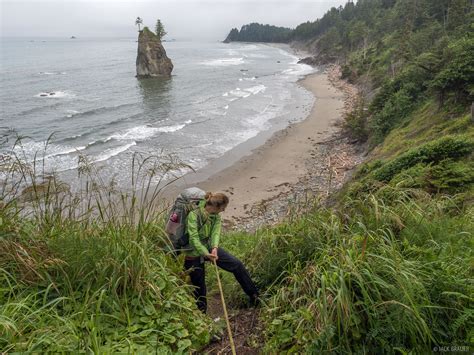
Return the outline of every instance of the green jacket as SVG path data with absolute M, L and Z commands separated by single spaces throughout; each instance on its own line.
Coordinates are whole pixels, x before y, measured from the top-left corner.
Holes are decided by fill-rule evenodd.
M 204 207 L 205 201 L 203 201 L 198 208 L 190 212 L 187 217 L 186 228 L 187 232 L 189 235 L 189 242 L 191 249 L 184 252 L 188 256 L 204 256 L 209 254 L 209 250 L 217 246 L 218 248 L 222 224 L 220 215 L 212 215 L 207 212 Z

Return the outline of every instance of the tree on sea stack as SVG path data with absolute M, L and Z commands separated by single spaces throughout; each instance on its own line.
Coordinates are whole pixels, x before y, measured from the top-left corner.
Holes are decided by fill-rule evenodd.
M 167 33 L 165 30 L 163 25 L 160 19 L 158 19 L 155 26 L 155 32 L 158 37 L 159 37 L 161 41 L 162 39 Z
M 139 33 L 140 31 L 140 25 L 144 24 L 143 23 L 143 20 L 139 17 L 137 17 L 135 23 L 135 25 L 137 25 L 139 29 Z
M 145 26 L 142 31 L 139 32 L 137 57 L 136 62 L 136 77 L 139 78 L 162 77 L 169 77 L 173 69 L 173 65 L 171 61 L 168 57 L 159 37 Z

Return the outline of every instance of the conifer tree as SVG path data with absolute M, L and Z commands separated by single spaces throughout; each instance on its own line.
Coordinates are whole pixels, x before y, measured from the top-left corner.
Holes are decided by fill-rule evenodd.
M 140 30 L 140 25 L 144 24 L 143 23 L 143 20 L 139 17 L 137 17 L 135 23 L 135 25 L 137 25 L 139 29 L 140 32 L 141 28 Z
M 155 26 L 155 31 L 156 35 L 160 38 L 160 40 L 168 33 L 165 30 L 163 25 L 160 19 L 158 19 Z

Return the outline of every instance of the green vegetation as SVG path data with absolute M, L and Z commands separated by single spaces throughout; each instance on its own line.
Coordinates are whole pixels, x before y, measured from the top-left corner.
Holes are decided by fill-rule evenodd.
M 75 192 L 52 176 L 43 181 L 36 176 L 43 175 L 41 160 L 34 165 L 27 163 L 20 153 L 3 157 L 0 169 L 2 180 L 2 204 L 0 208 L 0 350 L 7 352 L 71 353 L 82 352 L 107 353 L 115 352 L 126 353 L 168 353 L 185 352 L 198 349 L 209 341 L 212 328 L 208 319 L 195 309 L 193 297 L 181 274 L 181 265 L 162 251 L 168 242 L 163 239 L 162 214 L 154 213 L 160 189 L 150 187 L 150 183 L 180 165 L 172 159 L 153 157 L 142 159 L 136 156 L 132 163 L 133 191 L 129 193 L 116 192 L 113 183 L 105 184 L 96 170 L 83 157 L 79 171 L 83 190 Z
M 161 41 L 162 39 L 167 33 L 165 30 L 164 26 L 161 21 L 162 20 L 158 19 L 155 26 L 155 32 L 158 37 L 159 37 Z

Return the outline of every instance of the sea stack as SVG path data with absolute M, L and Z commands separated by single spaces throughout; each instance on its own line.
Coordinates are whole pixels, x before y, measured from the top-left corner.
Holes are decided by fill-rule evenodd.
M 170 59 L 167 57 L 166 52 L 161 42 L 160 38 L 146 27 L 139 33 L 136 66 L 137 78 L 164 77 L 169 77 L 173 69 L 173 65 Z

